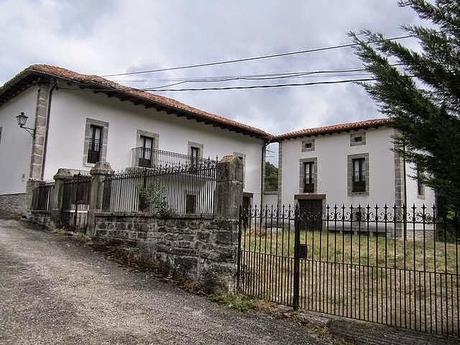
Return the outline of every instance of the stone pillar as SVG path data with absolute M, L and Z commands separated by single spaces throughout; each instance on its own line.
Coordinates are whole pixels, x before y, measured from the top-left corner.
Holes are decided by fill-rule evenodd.
M 32 207 L 33 191 L 43 182 L 38 180 L 28 180 L 26 184 L 26 205 L 25 205 L 27 212 L 31 210 Z
M 239 209 L 242 204 L 243 196 L 243 164 L 237 156 L 233 155 L 227 155 L 229 156 L 224 156 L 222 160 L 218 162 L 217 169 L 215 204 L 215 216 L 218 218 L 222 218 L 232 220 L 237 220 L 239 216 Z
M 49 101 L 51 89 L 50 84 L 43 84 L 39 84 L 37 99 L 35 118 L 35 124 L 34 137 L 32 145 L 30 171 L 29 178 L 32 180 L 41 180 L 45 153 L 45 146 L 48 116 Z
M 206 285 L 214 286 L 214 290 L 222 290 L 228 292 L 233 292 L 236 286 L 238 254 L 238 235 L 239 211 L 243 198 L 243 164 L 237 156 L 234 155 L 224 156 L 217 166 L 217 179 L 214 211 L 217 224 L 217 229 L 214 235 L 219 243 L 225 243 L 226 248 L 215 247 L 213 250 L 220 259 L 215 261 L 209 265 L 207 272 L 208 281 Z
M 90 202 L 88 214 L 88 229 L 87 233 L 90 237 L 94 235 L 95 225 L 95 213 L 102 210 L 103 194 L 104 179 L 108 176 L 112 175 L 114 172 L 108 162 L 97 162 L 95 166 L 90 170 L 91 178 L 91 187 Z
M 55 185 L 51 202 L 52 207 L 51 212 L 51 217 L 55 224 L 60 224 L 61 220 L 61 211 L 63 199 L 64 184 L 65 180 L 71 179 L 73 177 L 74 171 L 70 169 L 60 168 L 54 176 Z

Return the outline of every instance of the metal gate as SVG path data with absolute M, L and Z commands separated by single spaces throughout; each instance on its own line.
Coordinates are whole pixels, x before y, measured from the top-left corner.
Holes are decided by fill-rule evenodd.
M 440 217 L 435 207 L 365 207 L 325 206 L 321 209 L 315 208 L 293 208 L 288 206 L 277 210 L 270 208 L 261 208 L 242 209 L 240 215 L 238 274 L 237 287 L 241 293 L 297 308 L 416 330 L 458 337 L 460 328 L 459 240 L 460 230 L 458 214 L 450 213 Z
M 64 181 L 61 208 L 61 224 L 66 228 L 72 231 L 86 232 L 87 226 L 87 220 L 89 205 L 91 182 L 91 177 L 79 174 L 74 176 L 70 179 Z

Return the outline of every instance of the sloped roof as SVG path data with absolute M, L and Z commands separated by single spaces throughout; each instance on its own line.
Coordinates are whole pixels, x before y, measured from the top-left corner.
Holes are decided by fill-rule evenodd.
M 308 128 L 294 131 L 279 135 L 273 138 L 274 141 L 279 141 L 301 137 L 308 136 L 331 134 L 345 131 L 358 130 L 364 129 L 375 128 L 383 126 L 387 126 L 390 124 L 390 120 L 387 118 L 379 118 L 377 119 L 373 119 L 355 122 L 343 123 L 313 128 Z
M 271 139 L 272 135 L 262 130 L 227 118 L 222 116 L 201 110 L 190 106 L 171 98 L 158 95 L 138 89 L 125 86 L 96 75 L 87 75 L 75 72 L 61 67 L 42 64 L 36 64 L 28 67 L 3 85 L 0 89 L 0 106 L 27 88 L 32 84 L 44 79 L 57 79 L 77 84 L 81 89 L 90 89 L 96 92 L 106 93 L 111 96 L 130 101 L 136 104 L 143 104 L 147 108 L 152 107 L 178 116 L 182 116 L 212 125 L 267 140 Z

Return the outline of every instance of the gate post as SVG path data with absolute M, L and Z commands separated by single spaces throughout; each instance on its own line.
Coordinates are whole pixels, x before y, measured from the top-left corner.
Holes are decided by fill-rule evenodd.
M 95 212 L 102 210 L 103 191 L 103 187 L 104 181 L 106 176 L 112 175 L 114 172 L 108 162 L 97 162 L 95 166 L 91 169 L 90 173 L 91 177 L 91 184 L 89 205 L 87 225 L 87 233 L 90 237 L 94 235 L 95 225 Z
M 70 169 L 59 168 L 57 172 L 53 177 L 55 182 L 54 190 L 51 203 L 52 205 L 51 216 L 54 222 L 60 226 L 61 226 L 62 214 L 62 204 L 63 200 L 64 184 L 65 180 L 70 178 L 74 175 Z
M 239 213 L 243 198 L 243 164 L 237 156 L 233 155 L 224 156 L 217 164 L 216 177 L 216 188 L 214 200 L 214 213 L 218 228 L 215 235 L 219 238 L 225 238 L 225 241 L 231 249 L 231 255 L 223 260 L 218 260 L 214 264 L 215 279 L 218 285 L 227 292 L 234 292 L 237 287 L 238 280 L 239 240 L 240 233 L 239 220 Z M 216 248 L 217 253 L 220 248 Z
M 223 159 L 217 163 L 216 189 L 214 211 L 215 215 L 219 218 L 225 218 L 234 220 L 238 220 L 240 206 L 242 205 L 243 195 L 243 164 L 237 156 L 233 155 L 223 156 Z
M 300 218 L 299 211 L 300 211 L 298 206 L 296 206 L 294 216 L 294 226 L 295 230 L 294 243 L 294 261 L 293 284 L 293 306 L 294 310 L 299 310 L 300 294 Z

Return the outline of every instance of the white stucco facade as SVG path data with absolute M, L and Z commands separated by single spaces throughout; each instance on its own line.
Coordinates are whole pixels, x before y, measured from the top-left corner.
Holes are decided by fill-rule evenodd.
M 244 188 L 245 192 L 253 193 L 253 202 L 260 203 L 261 175 L 261 163 L 263 140 L 209 125 L 150 108 L 122 101 L 114 97 L 109 98 L 104 94 L 96 94 L 87 90 L 57 88 L 53 93 L 49 116 L 48 135 L 44 165 L 43 180 L 51 180 L 59 168 L 68 168 L 89 171 L 93 165 L 85 163 L 85 131 L 87 119 L 108 123 L 105 160 L 110 163 L 114 170 L 121 170 L 132 166 L 132 149 L 138 146 L 137 137 L 138 130 L 156 134 L 156 149 L 185 154 L 189 153 L 189 142 L 200 144 L 202 148 L 202 157 L 213 159 L 238 152 L 244 155 L 245 167 L 245 179 Z M 24 192 L 29 171 L 31 147 L 31 136 L 17 126 L 15 116 L 22 111 L 33 115 L 36 102 L 36 92 L 31 88 L 2 106 L 0 110 L 0 127 L 3 127 L 3 137 L 0 146 L 0 158 L 2 163 L 0 193 L 17 192 Z M 28 125 L 33 126 L 33 119 L 29 119 Z M 11 146 L 15 148 L 14 152 L 11 151 Z M 13 162 L 3 166 L 5 162 Z
M 326 204 L 342 206 L 393 205 L 398 202 L 396 182 L 397 177 L 393 139 L 394 129 L 386 127 L 379 127 L 370 129 L 347 132 L 342 132 L 283 140 L 280 145 L 281 155 L 281 180 L 280 203 L 286 205 L 296 205 L 295 195 L 304 194 L 302 182 L 302 161 L 314 160 L 316 165 L 315 170 L 315 190 L 313 194 L 322 194 Z M 367 191 L 363 193 L 354 193 L 350 191 L 350 162 L 352 157 L 366 157 L 368 169 L 366 179 Z M 425 203 L 430 205 L 434 203 L 434 192 L 425 186 L 425 194 L 423 198 L 417 195 L 417 182 L 410 177 L 414 175 L 413 170 L 407 165 L 406 181 L 407 189 L 407 205 Z M 353 134 L 364 134 L 364 144 L 351 145 L 351 138 Z M 313 150 L 302 151 L 302 142 L 314 140 Z M 400 193 L 402 202 L 404 198 L 403 189 Z
M 0 195 L 5 194 L 25 193 L 26 183 L 29 177 L 32 146 L 32 136 L 23 129 L 18 126 L 16 116 L 23 112 L 29 116 L 26 126 L 33 128 L 35 121 L 35 111 L 37 100 L 37 87 L 31 87 L 7 103 L 0 107 L 0 126 L 1 130 L 0 139 Z

